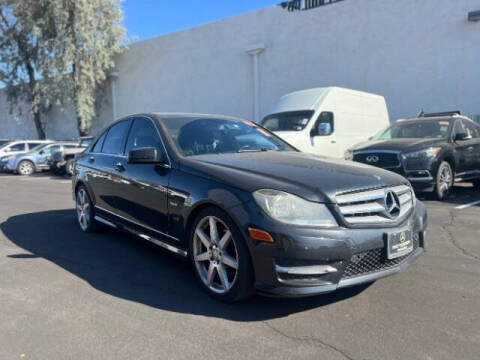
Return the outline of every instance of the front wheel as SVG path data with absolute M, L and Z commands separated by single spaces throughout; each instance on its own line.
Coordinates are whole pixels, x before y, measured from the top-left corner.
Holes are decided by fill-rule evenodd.
M 439 167 L 437 173 L 436 180 L 435 193 L 437 197 L 440 201 L 446 200 L 450 193 L 454 182 L 454 174 L 450 165 L 448 162 L 442 162 Z
M 35 171 L 35 169 L 34 164 L 30 161 L 26 160 L 24 160 L 20 162 L 17 168 L 17 173 L 24 176 L 28 176 L 32 175 Z
M 234 302 L 247 297 L 252 294 L 253 275 L 250 257 L 244 238 L 235 224 L 227 214 L 216 208 L 208 208 L 200 212 L 195 221 L 190 236 L 190 256 L 195 273 L 203 287 L 211 296 L 225 302 Z

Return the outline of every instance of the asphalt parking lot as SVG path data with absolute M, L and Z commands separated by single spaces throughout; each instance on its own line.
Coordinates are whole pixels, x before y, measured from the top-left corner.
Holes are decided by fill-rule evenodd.
M 444 204 L 426 199 L 429 215 L 429 251 L 416 264 L 400 274 L 363 287 L 343 290 L 329 295 L 304 299 L 277 299 L 257 297 L 231 306 L 216 302 L 202 292 L 187 263 L 131 236 L 110 230 L 88 235 L 82 234 L 76 223 L 70 191 L 70 181 L 45 175 L 23 177 L 0 175 L 0 359 L 220 359 L 227 358 L 262 359 L 480 359 L 480 193 L 475 194 L 469 185 L 457 186 L 450 200 Z

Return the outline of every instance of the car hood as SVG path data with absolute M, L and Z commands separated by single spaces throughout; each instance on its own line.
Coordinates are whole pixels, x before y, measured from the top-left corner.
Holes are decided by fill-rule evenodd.
M 358 144 L 352 149 L 353 151 L 374 150 L 390 150 L 402 152 L 414 151 L 418 149 L 425 148 L 432 146 L 437 146 L 445 143 L 446 139 L 396 139 L 374 140 L 369 141 Z
M 394 173 L 378 168 L 363 164 L 317 156 L 298 152 L 270 152 L 242 153 L 194 156 L 183 159 L 180 169 L 250 192 L 264 188 L 276 189 L 294 194 L 311 201 L 334 203 L 336 194 L 351 191 L 395 185 L 407 183 L 406 179 Z

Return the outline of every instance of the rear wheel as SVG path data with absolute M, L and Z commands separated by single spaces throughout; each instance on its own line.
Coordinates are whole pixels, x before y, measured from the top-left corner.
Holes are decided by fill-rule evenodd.
M 32 175 L 35 171 L 35 167 L 33 163 L 32 162 L 27 160 L 24 160 L 20 162 L 17 168 L 17 173 L 24 176 L 28 176 Z
M 250 257 L 244 238 L 235 224 L 227 214 L 216 208 L 207 208 L 198 215 L 193 225 L 190 237 L 190 255 L 195 273 L 203 288 L 214 298 L 227 302 L 235 302 L 252 294 L 253 275 Z
M 76 207 L 77 219 L 81 229 L 85 232 L 93 232 L 97 229 L 96 222 L 94 219 L 94 209 L 87 191 L 85 187 L 82 185 L 77 189 L 76 196 Z
M 450 165 L 448 162 L 442 162 L 439 167 L 437 173 L 436 180 L 435 193 L 439 201 L 445 200 L 449 195 L 451 191 L 454 181 L 454 174 Z
M 70 176 L 74 175 L 73 174 L 74 166 L 74 159 L 69 159 L 71 160 L 68 160 L 65 166 L 66 174 Z

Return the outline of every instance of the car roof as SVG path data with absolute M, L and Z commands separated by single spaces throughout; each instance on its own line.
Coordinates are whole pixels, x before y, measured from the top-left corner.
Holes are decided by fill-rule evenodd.
M 470 121 L 474 121 L 469 118 L 465 116 L 454 115 L 452 116 L 447 116 L 427 117 L 421 117 L 406 119 L 400 119 L 396 121 L 399 122 L 409 122 L 426 121 L 430 120 L 437 121 L 448 121 L 456 119 L 461 119 Z
M 228 115 L 218 114 L 193 113 L 187 113 L 167 112 L 152 112 L 154 113 L 146 114 L 140 114 L 136 116 L 146 115 L 155 116 L 161 119 L 164 118 L 190 118 L 188 117 L 197 118 L 210 118 L 219 119 L 236 120 L 236 121 L 240 120 L 244 120 L 244 119 L 237 117 Z

